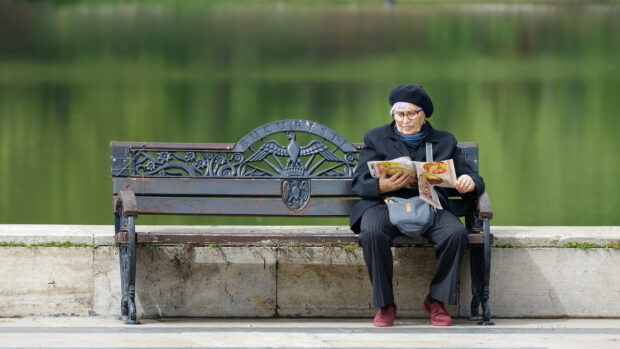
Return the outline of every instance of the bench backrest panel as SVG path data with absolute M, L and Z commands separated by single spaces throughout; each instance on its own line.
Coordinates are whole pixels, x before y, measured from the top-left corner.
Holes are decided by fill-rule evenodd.
M 114 196 L 121 190 L 130 190 L 135 194 L 139 213 L 144 214 L 236 215 L 263 216 L 348 216 L 351 208 L 359 199 L 351 191 L 352 174 L 363 144 L 352 144 L 339 134 L 323 125 L 308 120 L 282 120 L 258 127 L 243 137 L 236 143 L 165 143 L 111 142 L 111 168 Z M 478 172 L 478 148 L 476 143 L 458 143 L 459 150 L 474 171 Z M 464 210 L 461 201 L 457 199 L 454 204 L 459 212 Z M 450 190 L 450 196 L 458 196 L 455 190 Z
M 141 214 L 164 214 L 187 215 L 209 215 L 252 216 L 348 216 L 351 209 L 358 199 L 312 199 L 299 210 L 290 211 L 280 198 L 252 198 L 196 197 L 159 197 L 137 196 L 136 200 Z
M 166 178 L 132 177 L 115 177 L 113 181 L 113 193 L 117 194 L 120 190 L 127 189 L 132 190 L 136 195 L 145 196 L 236 196 L 263 197 L 282 197 L 282 180 L 271 178 Z M 310 179 L 310 197 L 350 197 L 355 195 L 351 190 L 352 178 L 344 178 L 340 179 Z

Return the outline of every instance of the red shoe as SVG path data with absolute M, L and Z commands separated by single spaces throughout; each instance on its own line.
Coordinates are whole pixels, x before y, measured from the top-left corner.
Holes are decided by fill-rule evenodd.
M 446 310 L 443 303 L 435 301 L 434 303 L 430 303 L 430 293 L 424 301 L 423 308 L 426 314 L 431 317 L 431 321 L 432 325 L 437 326 L 452 326 L 452 320 L 450 316 Z
M 396 305 L 390 305 L 388 306 L 380 307 L 374 318 L 373 325 L 379 327 L 389 327 L 393 325 L 395 319 L 396 309 Z

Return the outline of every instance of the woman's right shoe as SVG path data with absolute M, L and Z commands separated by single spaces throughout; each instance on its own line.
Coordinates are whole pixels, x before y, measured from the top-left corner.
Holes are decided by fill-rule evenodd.
M 389 327 L 393 325 L 395 319 L 396 309 L 396 305 L 390 305 L 388 306 L 380 307 L 375 316 L 373 322 L 374 326 L 381 327 Z
M 431 324 L 435 326 L 452 326 L 452 319 L 446 310 L 443 303 L 436 301 L 430 304 L 430 293 L 426 298 L 423 305 L 423 309 L 427 315 L 431 317 Z

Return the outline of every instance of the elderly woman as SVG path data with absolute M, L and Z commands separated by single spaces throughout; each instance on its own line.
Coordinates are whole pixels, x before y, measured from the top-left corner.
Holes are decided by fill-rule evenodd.
M 388 209 L 383 199 L 388 196 L 408 198 L 419 195 L 418 190 L 406 185 L 413 183 L 410 176 L 400 172 L 390 176 L 380 172 L 380 178 L 373 178 L 366 163 L 373 160 L 389 160 L 408 155 L 413 161 L 426 161 L 426 143 L 432 143 L 433 161 L 453 159 L 457 176 L 456 190 L 466 199 L 476 197 L 484 192 L 484 182 L 466 163 L 457 150 L 457 141 L 451 133 L 434 129 L 427 120 L 434 113 L 431 99 L 421 86 L 406 84 L 394 88 L 389 95 L 392 123 L 367 131 L 364 140 L 365 146 L 360 153 L 358 165 L 354 172 L 353 191 L 362 198 L 353 209 L 350 219 L 351 229 L 359 235 L 367 268 L 373 288 L 373 301 L 378 310 L 374 319 L 374 326 L 392 326 L 396 315 L 392 281 L 393 277 L 392 240 L 402 233 L 390 222 Z M 433 243 L 437 261 L 435 274 L 431 282 L 428 294 L 423 304 L 423 308 L 435 326 L 450 326 L 452 321 L 443 304 L 456 304 L 460 265 L 467 242 L 467 230 L 451 210 L 444 188 L 436 188 L 439 200 L 444 209 L 437 210 L 433 224 L 423 235 Z

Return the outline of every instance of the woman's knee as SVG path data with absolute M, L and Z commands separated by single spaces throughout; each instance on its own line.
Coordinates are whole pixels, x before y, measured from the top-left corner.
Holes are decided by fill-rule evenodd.
M 462 224 L 458 226 L 455 226 L 454 230 L 452 231 L 451 238 L 452 240 L 454 245 L 458 245 L 459 246 L 464 247 L 467 245 L 468 241 L 468 232 L 466 228 Z
M 394 228 L 391 224 L 389 218 L 389 213 L 385 205 L 377 205 L 366 210 L 362 216 L 360 224 L 360 230 L 368 232 L 381 232 L 393 230 Z
M 359 241 L 362 246 L 379 245 L 391 245 L 391 239 L 389 235 L 384 230 L 378 229 L 369 229 L 367 230 L 362 228 L 359 235 Z
M 456 224 L 447 229 L 445 229 L 436 243 L 436 249 L 443 250 L 456 250 L 463 249 L 467 246 L 468 240 L 468 233 L 466 228 L 462 224 L 456 225 Z
M 376 244 L 388 246 L 391 246 L 392 241 L 399 233 L 395 226 L 392 225 L 389 219 L 389 213 L 386 205 L 377 205 L 366 210 L 362 217 L 360 227 L 360 235 L 359 240 L 363 247 L 364 243 L 369 244 Z

